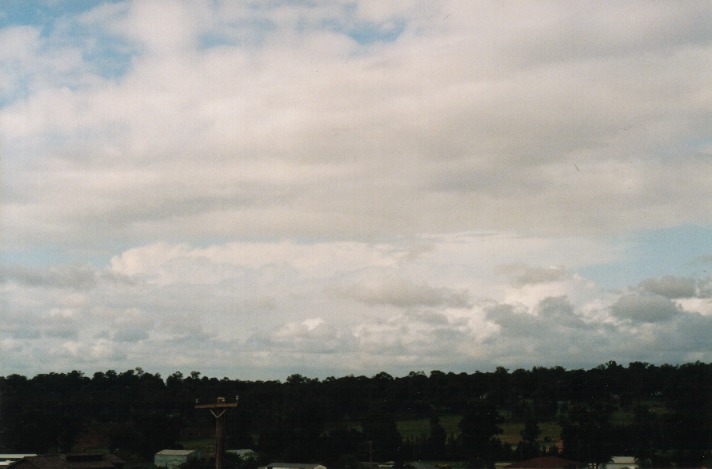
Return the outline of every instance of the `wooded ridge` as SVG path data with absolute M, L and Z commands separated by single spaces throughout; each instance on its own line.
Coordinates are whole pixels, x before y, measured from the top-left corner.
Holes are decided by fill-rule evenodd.
M 624 366 L 612 361 L 589 370 L 539 367 L 511 371 L 501 367 L 491 372 L 458 373 L 437 371 L 412 373 L 398 378 L 382 372 L 370 377 L 354 375 L 316 379 L 294 374 L 281 381 L 256 381 L 202 376 L 197 370 L 186 375 L 178 371 L 165 378 L 138 368 L 121 372 L 111 370 L 86 376 L 81 371 L 43 374 L 30 378 L 18 375 L 0 376 L 0 451 L 8 453 L 72 452 L 105 450 L 148 461 L 157 450 L 189 446 L 191 441 L 212 438 L 215 419 L 195 404 L 215 402 L 218 396 L 234 403 L 239 394 L 239 406 L 230 411 L 226 423 L 227 448 L 254 448 L 264 460 L 318 461 L 334 467 L 348 467 L 372 449 L 375 460 L 462 460 L 474 465 L 495 460 L 515 460 L 546 454 L 557 454 L 577 461 L 604 462 L 614 454 L 629 454 L 650 465 L 699 465 L 710 458 L 712 446 L 712 364 L 699 362 L 680 365 L 654 365 L 637 361 Z M 406 434 L 398 428 L 401 421 L 422 421 L 418 431 Z M 521 428 L 517 443 L 504 438 L 503 428 Z M 543 436 L 542 427 L 549 422 L 560 430 L 559 435 Z

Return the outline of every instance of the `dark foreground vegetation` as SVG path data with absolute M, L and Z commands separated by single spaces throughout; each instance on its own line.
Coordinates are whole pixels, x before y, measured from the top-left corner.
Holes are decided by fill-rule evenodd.
M 712 363 L 659 366 L 638 362 L 623 366 L 611 362 L 589 370 L 566 370 L 560 367 L 509 370 L 502 368 L 483 373 L 414 372 L 399 378 L 383 372 L 371 377 L 350 376 L 320 380 L 297 375 L 289 376 L 285 382 L 208 378 L 195 371 L 185 375 L 177 371 L 166 378 L 140 370 L 97 372 L 91 378 L 80 372 L 40 374 L 32 378 L 16 375 L 0 377 L 0 453 L 112 451 L 131 461 L 151 461 L 156 450 L 204 445 L 214 436 L 215 419 L 203 409 L 195 409 L 195 402 L 213 403 L 219 395 L 232 403 L 239 394 L 239 407 L 226 414 L 226 448 L 251 448 L 261 455 L 254 465 L 276 460 L 323 463 L 329 467 L 349 467 L 372 456 L 374 461 L 396 460 L 466 461 L 470 466 L 484 466 L 498 460 L 514 461 L 549 454 L 590 463 L 606 462 L 612 455 L 633 455 L 647 466 L 698 466 L 712 463 Z

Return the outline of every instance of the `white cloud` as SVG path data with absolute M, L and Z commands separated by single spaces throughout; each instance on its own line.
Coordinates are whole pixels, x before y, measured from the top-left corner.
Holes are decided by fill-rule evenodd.
M 443 306 L 457 308 L 465 308 L 469 306 L 469 299 L 466 291 L 456 291 L 443 287 L 434 287 L 422 284 L 413 284 L 401 279 L 378 278 L 373 280 L 371 285 L 353 285 L 337 289 L 338 293 L 369 305 L 388 305 L 401 308 L 420 307 L 434 307 Z
M 561 280 L 565 278 L 566 274 L 564 269 L 556 266 L 546 267 L 533 267 L 522 264 L 508 264 L 500 267 L 499 270 L 510 277 L 513 285 L 518 287 L 522 287 L 529 284 L 547 283 Z
M 54 219 L 65 225 L 65 237 L 76 236 L 89 222 L 107 236 L 151 238 L 173 226 L 190 236 L 256 234 L 268 229 L 279 234 L 411 231 L 434 225 L 446 230 L 476 227 L 530 229 L 563 232 L 645 226 L 676 213 L 705 214 L 692 206 L 708 191 L 705 160 L 682 158 L 678 175 L 689 178 L 687 185 L 671 184 L 668 165 L 645 155 L 672 137 L 661 132 L 660 110 L 668 110 L 666 127 L 684 139 L 709 116 L 709 109 L 698 98 L 702 82 L 688 80 L 693 66 L 697 77 L 705 48 L 689 51 L 690 41 L 704 41 L 693 27 L 679 55 L 651 55 L 647 61 L 622 61 L 605 46 L 592 63 L 578 52 L 522 69 L 507 69 L 506 61 L 484 62 L 499 69 L 479 76 L 478 56 L 516 57 L 514 47 L 531 60 L 531 51 L 569 43 L 556 37 L 529 35 L 533 26 L 527 21 L 503 21 L 497 33 L 475 27 L 488 16 L 525 18 L 525 11 L 480 6 L 460 12 L 457 4 L 445 25 L 468 18 L 470 34 L 457 28 L 440 32 L 442 40 L 423 33 L 355 55 L 350 41 L 324 53 L 322 40 L 310 41 L 311 28 L 287 42 L 269 42 L 257 51 L 227 46 L 213 50 L 196 49 L 195 39 L 217 17 L 201 10 L 189 15 L 175 2 L 133 6 L 123 18 L 125 34 L 163 51 L 162 57 L 139 56 L 122 80 L 73 90 L 49 87 L 29 100 L 5 108 L 5 133 L 13 149 L 21 140 L 45 141 L 51 133 L 64 135 L 61 144 L 39 149 L 45 163 L 54 160 L 67 170 L 36 173 L 52 199 L 36 199 L 36 210 L 11 204 L 10 216 L 35 221 Z M 346 15 L 347 11 L 291 8 L 288 15 Z M 582 38 L 617 40 L 596 30 L 564 29 L 565 34 L 584 33 Z M 436 18 L 434 11 L 402 8 L 406 24 L 417 15 Z M 699 23 L 695 15 L 679 14 L 680 27 Z M 286 25 L 275 23 L 264 34 L 284 35 Z M 572 19 L 570 11 L 551 13 L 556 22 Z M 598 29 L 612 24 L 605 13 L 593 13 L 602 17 Z M 481 37 L 496 42 L 491 49 L 479 44 Z M 459 34 L 460 43 L 448 43 L 449 35 Z M 635 37 L 636 30 L 616 33 Z M 643 98 L 655 93 L 655 103 Z M 156 22 L 156 11 L 166 17 Z M 496 37 L 506 38 L 497 48 Z M 271 14 L 260 10 L 248 15 Z
M 10 26 L 0 29 L 2 84 L 0 88 L 2 123 L 3 352 L 6 367 L 16 369 L 56 352 L 59 367 L 80 356 L 89 367 L 118 366 L 123 359 L 144 360 L 143 367 L 191 366 L 237 355 L 248 370 L 277 373 L 308 360 L 314 370 L 383 369 L 386 356 L 399 368 L 485 366 L 526 356 L 530 361 L 585 363 L 640 356 L 662 337 L 694 344 L 672 358 L 708 356 L 695 332 L 683 326 L 683 317 L 702 326 L 711 313 L 708 274 L 691 268 L 641 274 L 633 239 L 640 230 L 685 225 L 712 225 L 709 147 L 712 123 L 710 10 L 690 2 L 664 6 L 646 3 L 525 5 L 478 2 L 381 2 L 276 4 L 151 2 L 104 3 L 77 15 L 67 13 L 40 25 Z M 633 280 L 610 292 L 599 285 L 605 269 Z M 39 335 L 29 326 L 44 323 Z

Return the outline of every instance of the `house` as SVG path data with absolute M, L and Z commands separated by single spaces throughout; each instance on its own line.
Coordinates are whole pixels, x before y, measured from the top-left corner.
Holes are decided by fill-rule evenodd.
M 317 464 L 309 463 L 284 463 L 278 462 L 276 463 L 272 463 L 266 466 L 266 469 L 327 469 L 325 466 Z
M 66 454 L 64 457 L 70 469 L 124 469 L 125 461 L 113 454 L 89 453 L 76 453 L 72 454 Z
M 609 462 L 603 465 L 604 469 L 638 469 L 638 465 L 634 456 L 613 456 Z
M 60 456 L 62 455 L 45 455 L 41 456 L 34 456 L 23 458 L 12 465 L 13 469 L 68 469 L 68 465 L 65 459 Z
M 9 467 L 9 466 L 26 457 L 33 457 L 38 455 L 36 454 L 0 454 L 0 468 L 5 467 Z
M 581 462 L 569 460 L 555 456 L 545 456 L 530 459 L 514 463 L 507 466 L 507 468 L 518 469 L 570 469 L 587 468 L 586 464 Z
M 238 456 L 242 460 L 257 459 L 258 455 L 254 450 L 250 449 L 232 449 L 224 451 L 226 454 L 230 454 Z
M 412 461 L 414 462 L 409 462 L 404 465 L 405 469 L 438 469 L 438 467 L 432 464 L 429 464 L 418 461 Z
M 12 465 L 12 469 L 123 469 L 125 462 L 113 454 L 89 453 L 65 454 L 57 454 L 25 457 Z
M 188 462 L 199 461 L 203 458 L 202 453 L 198 450 L 178 450 L 167 449 L 160 451 L 154 455 L 154 465 L 158 467 L 162 467 L 170 469 L 175 469 Z

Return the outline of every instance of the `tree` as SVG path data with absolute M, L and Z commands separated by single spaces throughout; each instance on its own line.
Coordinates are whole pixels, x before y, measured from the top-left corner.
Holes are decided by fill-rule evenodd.
M 403 441 L 393 416 L 381 409 L 371 411 L 363 421 L 363 433 L 365 440 L 372 441 L 373 457 L 379 460 L 400 460 L 401 450 Z
M 432 416 L 430 419 L 430 432 L 426 444 L 426 454 L 429 458 L 436 459 L 442 459 L 445 455 L 447 435 L 445 430 L 440 423 L 438 416 Z
M 609 421 L 611 412 L 611 408 L 606 404 L 598 402 L 589 406 L 579 403 L 572 406 L 569 411 L 569 418 L 562 423 L 561 435 L 564 442 L 564 456 L 570 459 L 601 464 L 607 462 L 612 457 L 612 448 L 610 443 L 612 439 L 613 427 Z
M 493 405 L 483 400 L 477 400 L 470 402 L 462 419 L 459 423 L 461 434 L 462 445 L 464 456 L 470 460 L 480 459 L 484 461 L 491 462 L 494 456 L 492 445 L 494 437 L 502 433 L 502 429 L 498 426 L 504 421 Z
M 519 444 L 517 451 L 521 459 L 526 459 L 538 456 L 540 451 L 537 442 L 537 440 L 542 432 L 536 420 L 530 417 L 525 420 L 525 424 L 523 430 L 520 431 L 520 435 L 523 439 Z

